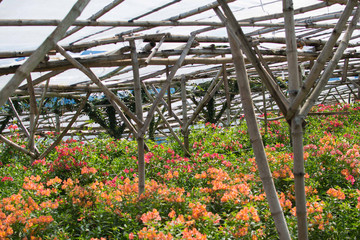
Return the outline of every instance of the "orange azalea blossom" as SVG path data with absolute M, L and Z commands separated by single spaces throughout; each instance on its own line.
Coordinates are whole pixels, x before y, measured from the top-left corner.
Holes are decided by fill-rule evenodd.
M 94 168 L 92 167 L 89 168 L 85 166 L 85 168 L 84 166 L 81 170 L 81 174 L 94 174 L 98 171 Z
M 188 240 L 206 240 L 207 238 L 205 234 L 201 234 L 196 228 L 194 228 L 191 230 L 190 230 L 187 228 L 186 227 L 182 233 L 183 237 L 183 239 Z
M 327 193 L 328 195 L 339 199 L 340 200 L 344 200 L 345 198 L 345 194 L 340 190 L 342 189 L 335 190 L 337 189 L 331 188 L 327 191 Z
M 160 221 L 161 219 L 161 218 L 158 211 L 155 209 L 152 210 L 154 211 L 148 212 L 143 214 L 140 219 L 146 224 L 147 223 L 151 221 Z
M 196 204 L 193 203 L 189 203 L 189 208 L 191 208 L 192 212 L 192 217 L 196 220 L 203 216 L 206 216 L 208 213 L 206 209 L 206 205 L 200 204 L 202 203 L 197 202 Z
M 138 234 L 139 239 L 155 240 L 157 235 L 157 230 L 153 229 L 155 228 L 147 229 L 145 226 Z
M 56 176 L 56 177 L 47 181 L 46 185 L 49 186 L 53 185 L 57 183 L 61 184 L 62 182 L 62 180 Z

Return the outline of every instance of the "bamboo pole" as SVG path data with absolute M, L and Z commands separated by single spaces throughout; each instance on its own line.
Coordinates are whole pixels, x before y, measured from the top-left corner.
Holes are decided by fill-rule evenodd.
M 301 109 L 299 114 L 301 117 L 305 117 L 306 115 L 310 110 L 313 105 L 314 105 L 316 100 L 321 93 L 323 89 L 327 83 L 337 64 L 347 47 L 348 43 L 360 17 L 360 10 L 358 2 L 356 1 L 355 5 L 357 6 L 356 12 L 343 37 L 341 42 L 334 55 L 328 64 L 316 86 L 302 108 Z
M 171 101 L 169 102 L 170 104 L 169 106 L 163 99 L 160 100 L 161 102 L 168 111 L 169 112 L 169 116 L 171 116 L 180 124 L 178 125 L 183 125 L 182 119 L 181 121 L 178 116 L 172 111 L 171 105 Z M 159 95 L 159 93 L 155 87 L 154 85 L 151 85 L 152 90 L 153 90 L 156 95 Z
M 102 89 L 106 96 L 120 106 L 123 111 L 134 121 L 140 126 L 142 126 L 142 121 L 135 116 L 120 99 L 103 84 L 93 72 L 82 65 L 76 60 L 69 55 L 63 48 L 58 45 L 57 44 L 56 48 L 67 60 L 86 75 L 98 86 Z
M 305 180 L 304 178 L 305 172 L 303 150 L 303 131 L 302 122 L 296 120 L 297 112 L 291 120 L 291 135 L 294 158 L 294 165 L 293 169 L 295 185 L 295 192 L 298 238 L 300 240 L 308 240 L 307 214 L 305 184 Z M 288 61 L 289 81 L 289 98 L 290 102 L 293 102 L 300 88 L 300 80 L 298 68 L 298 63 L 297 46 L 295 32 L 293 1 L 291 0 L 283 0 L 283 7 L 285 27 L 287 57 Z
M 283 114 L 286 115 L 288 106 L 288 101 L 275 82 L 271 77 L 271 76 L 262 65 L 258 58 L 256 56 L 250 44 L 244 34 L 241 28 L 238 24 L 232 12 L 227 4 L 224 0 L 218 0 L 223 10 L 228 22 L 226 26 L 229 26 L 230 32 L 234 37 L 234 39 L 238 42 L 237 44 L 243 49 L 245 54 L 253 65 L 257 71 L 261 79 L 264 83 L 272 96 L 274 98 Z
M 36 128 L 35 121 L 35 117 L 38 113 L 38 112 L 34 90 L 32 83 L 31 75 L 27 76 L 28 90 L 30 98 L 30 115 L 29 113 L 30 121 L 30 125 L 29 129 L 30 129 L 29 141 L 28 146 L 31 152 L 33 152 L 35 148 L 35 141 L 34 136 Z
M 183 122 L 182 129 L 181 133 L 182 132 L 184 140 L 184 145 L 187 151 L 184 154 L 188 157 L 190 156 L 186 154 L 186 153 L 187 152 L 189 152 L 189 129 L 183 127 L 187 126 L 188 119 L 187 112 L 187 108 L 186 89 L 186 80 L 184 76 L 183 76 L 181 80 L 181 90 L 182 108 Z
M 56 44 L 61 38 L 65 34 L 66 30 L 70 27 L 73 22 L 79 16 L 90 0 L 78 0 L 63 20 L 57 27 L 32 55 L 29 58 L 22 66 L 17 69 L 15 74 L 10 80 L 0 91 L 0 106 L 2 106 L 5 102 L 11 95 L 19 85 L 40 62 L 49 51 L 54 48 Z
M 178 137 L 174 131 L 172 127 L 169 122 L 162 113 L 160 109 L 157 106 L 156 110 L 163 121 L 169 130 L 171 134 L 179 144 L 183 150 L 185 154 L 189 154 L 190 155 L 187 151 L 183 143 Z M 145 93 L 151 101 L 154 101 L 154 99 L 149 92 L 145 84 L 143 83 L 141 83 L 143 90 L 144 88 Z
M 196 8 L 187 12 L 165 19 L 164 21 L 177 22 L 182 19 L 184 19 L 191 16 L 207 11 L 213 8 L 218 6 L 218 4 L 215 0 L 215 2 L 208 4 L 198 8 Z M 141 27 L 137 28 L 117 34 L 117 36 L 123 36 L 128 34 L 132 34 L 145 30 L 149 29 L 149 27 Z M 236 0 L 234 0 L 225 0 L 228 2 L 232 2 Z
M 149 63 L 153 57 L 158 51 L 160 47 L 161 46 L 165 39 L 167 34 L 165 34 L 161 39 L 157 45 L 152 49 L 151 53 L 145 61 L 145 66 L 149 64 Z
M 176 3 L 180 0 L 175 0 L 171 2 L 158 7 L 152 10 L 138 16 L 129 20 L 129 22 L 132 22 L 143 17 L 158 11 L 174 4 L 175 3 Z M 109 28 L 99 31 L 83 37 L 71 43 L 72 44 L 83 40 L 101 33 L 103 33 L 107 31 L 116 28 L 114 27 L 109 27 Z
M 57 75 L 65 71 L 63 70 L 56 70 L 58 71 L 53 71 L 46 74 L 32 81 L 32 85 L 34 86 L 39 84 L 44 81 L 46 81 L 52 77 Z M 24 90 L 28 88 L 28 84 L 27 83 L 23 85 L 18 88 Z
M 236 71 L 237 81 L 238 82 L 241 99 L 245 114 L 245 118 L 248 126 L 248 131 L 249 133 L 259 172 L 268 201 L 272 217 L 273 217 L 278 234 L 281 240 L 286 239 L 290 239 L 290 235 L 287 227 L 285 218 L 279 201 L 268 163 L 261 136 L 259 132 L 253 105 L 249 82 L 246 71 L 244 59 L 241 50 L 236 41 L 231 39 L 231 35 L 229 35 L 230 43 L 233 53 L 234 63 Z M 216 14 L 220 14 L 218 10 Z
M 222 70 L 223 74 L 224 84 L 226 99 L 226 114 L 227 118 L 226 125 L 229 126 L 230 126 L 230 117 L 231 99 L 229 89 L 229 84 L 227 74 L 226 68 L 226 64 L 223 64 L 222 66 Z
M 123 2 L 125 0 L 114 0 L 114 1 L 107 5 L 102 9 L 93 15 L 89 18 L 87 19 L 90 21 L 95 21 L 114 8 Z M 84 27 L 80 26 L 77 26 L 66 32 L 63 38 L 63 39 L 82 29 Z
M 303 84 L 301 89 L 288 109 L 288 113 L 283 115 L 285 115 L 287 119 L 291 119 L 298 109 L 299 107 L 305 99 L 320 74 L 328 59 L 332 55 L 332 50 L 336 42 L 345 26 L 348 19 L 352 13 L 353 10 L 357 3 L 357 0 L 349 0 L 346 6 L 331 35 L 323 49 L 318 57 L 307 78 Z
M 145 133 L 149 125 L 155 111 L 156 106 L 157 107 L 164 95 L 171 83 L 172 79 L 175 75 L 177 71 L 182 65 L 185 59 L 185 58 L 189 51 L 194 40 L 196 35 L 195 34 L 191 34 L 191 36 L 184 49 L 180 57 L 176 63 L 172 68 L 169 77 L 168 77 L 166 82 L 164 83 L 160 92 L 157 96 L 151 107 L 149 111 L 146 119 L 143 126 L 139 132 L 141 134 Z
M 188 128 L 196 118 L 200 112 L 208 102 L 215 94 L 222 85 L 224 81 L 224 78 L 223 78 L 218 82 L 216 82 L 222 72 L 222 67 L 218 72 L 218 74 L 213 78 L 213 82 L 212 83 L 209 87 L 207 91 L 201 101 L 200 101 L 192 115 L 188 121 L 186 125 L 184 125 L 184 129 L 188 129 Z
M 90 95 L 90 93 L 87 93 L 86 97 L 83 100 L 79 106 L 77 110 L 68 124 L 65 128 L 53 143 L 40 155 L 38 159 L 42 159 L 46 157 L 61 141 L 62 139 L 66 134 L 72 126 L 75 121 L 76 121 L 85 105 Z
M 136 46 L 134 40 L 130 40 L 129 43 L 131 50 L 132 67 L 133 71 L 134 85 L 135 105 L 137 118 L 141 121 L 143 121 L 143 107 L 141 89 L 141 84 L 139 70 L 139 65 L 137 57 Z M 139 177 L 138 186 L 138 196 L 140 197 L 145 190 L 145 173 L 146 169 L 145 164 L 144 141 L 144 134 L 138 134 L 136 138 L 138 146 L 138 179 Z M 138 129 L 142 128 L 138 125 Z
M 33 159 L 37 158 L 36 157 L 36 155 L 32 152 L 24 148 L 8 139 L 1 134 L 0 135 L 0 141 L 1 141 L 8 145 L 16 150 L 28 155 Z

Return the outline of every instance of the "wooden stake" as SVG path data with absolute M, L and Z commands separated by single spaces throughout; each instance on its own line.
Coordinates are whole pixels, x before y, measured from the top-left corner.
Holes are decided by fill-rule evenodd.
M 188 118 L 187 114 L 186 87 L 186 80 L 184 76 L 183 76 L 181 80 L 181 91 L 182 107 L 183 123 L 182 128 L 182 132 L 184 139 L 184 145 L 187 151 L 188 153 L 189 151 L 189 132 L 188 128 L 184 128 L 186 125 L 187 127 Z M 188 157 L 189 157 L 189 155 L 185 155 Z

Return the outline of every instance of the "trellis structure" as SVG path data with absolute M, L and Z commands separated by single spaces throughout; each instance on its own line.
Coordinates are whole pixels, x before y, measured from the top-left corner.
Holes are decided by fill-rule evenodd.
M 56 27 L 53 31 L 37 49 L 29 50 L 20 49 L 0 51 L 0 81 L 3 86 L 0 91 L 1 121 L 1 131 L 0 140 L 35 159 L 43 158 L 66 136 L 76 133 L 84 137 L 106 131 L 116 137 L 132 137 L 138 141 L 139 195 L 145 190 L 145 174 L 144 151 L 148 150 L 144 139 L 172 135 L 183 149 L 185 154 L 189 154 L 189 128 L 201 121 L 211 121 L 225 126 L 235 124 L 240 115 L 245 115 L 260 174 L 280 239 L 291 239 L 272 178 L 259 131 L 257 121 L 267 121 L 266 115 L 267 111 L 276 111 L 287 120 L 291 128 L 294 157 L 294 170 L 299 239 L 307 239 L 307 229 L 303 149 L 303 124 L 314 103 L 349 102 L 360 98 L 358 74 L 359 58 L 358 48 L 359 30 L 359 3 L 355 0 L 312 1 L 298 8 L 293 8 L 293 0 L 253 1 L 218 0 L 214 2 L 178 0 L 154 2 L 152 9 L 145 9 L 137 16 L 133 15 L 128 19 L 114 18 L 103 20 L 107 15 L 120 10 L 128 16 L 134 9 L 123 0 L 101 1 L 101 9 L 86 19 L 77 19 L 91 0 L 77 0 L 64 19 L 0 19 L 0 27 Z M 16 119 L 29 143 L 27 147 L 18 146 L 7 138 L 6 126 L 11 123 L 11 119 Z M 38 151 L 34 137 L 47 131 L 56 131 L 60 133 L 52 145 L 42 153 Z M 250 9 L 267 9 L 276 9 L 263 15 L 249 14 Z M 183 13 L 157 20 L 168 11 Z M 29 103 L 26 109 L 19 108 L 19 103 Z M 264 120 L 256 115 L 265 113 Z M 88 52 L 96 53 L 93 55 L 80 55 Z M 181 128 L 181 137 L 175 131 Z M 8 3 L 4 0 L 0 8 Z M 87 78 L 79 77 L 78 72 Z M 97 123 L 90 123 L 89 119 Z

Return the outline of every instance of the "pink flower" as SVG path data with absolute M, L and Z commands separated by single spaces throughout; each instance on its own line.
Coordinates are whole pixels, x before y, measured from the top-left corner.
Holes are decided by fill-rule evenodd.
M 13 181 L 13 178 L 11 177 L 5 177 L 7 176 L 3 177 L 1 181 L 3 182 L 8 181 Z
M 126 173 L 129 173 L 129 170 L 128 169 L 124 169 L 125 174 Z
M 348 175 L 346 178 L 346 180 L 350 181 L 352 185 L 355 183 L 355 180 L 353 176 L 352 175 Z

